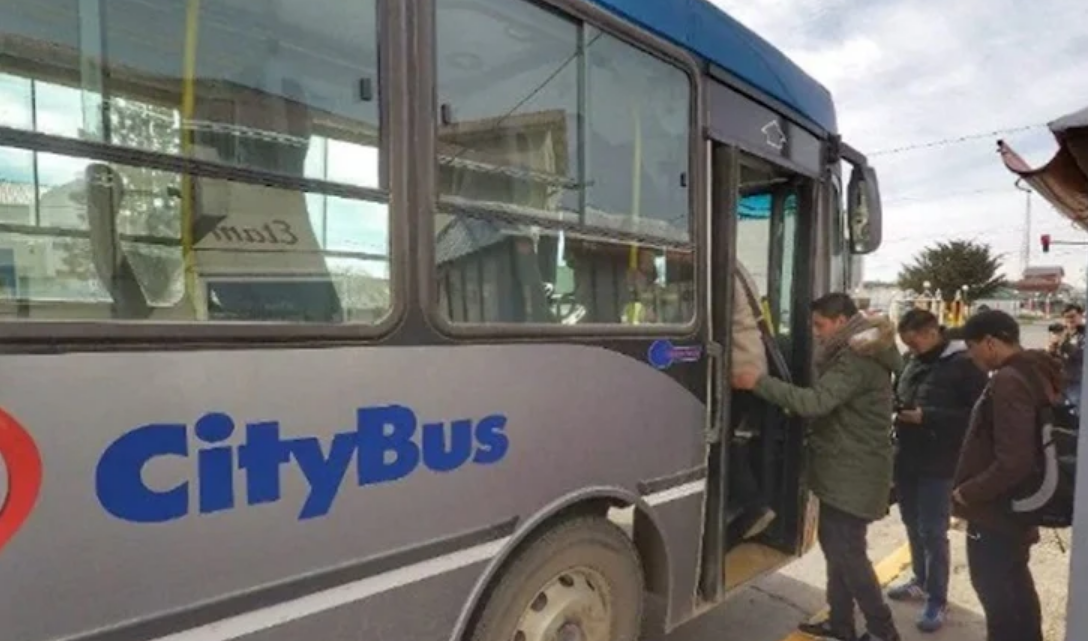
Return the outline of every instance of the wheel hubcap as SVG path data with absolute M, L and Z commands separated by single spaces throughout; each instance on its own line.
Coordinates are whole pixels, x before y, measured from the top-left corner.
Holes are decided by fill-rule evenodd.
M 589 568 L 579 567 L 560 574 L 547 583 L 536 595 L 520 617 L 512 641 L 609 641 L 611 632 L 610 596 L 607 584 L 601 575 Z

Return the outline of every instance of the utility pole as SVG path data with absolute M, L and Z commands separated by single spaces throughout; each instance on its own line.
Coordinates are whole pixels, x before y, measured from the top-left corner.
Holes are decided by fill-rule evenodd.
M 1021 258 L 1022 270 L 1025 271 L 1030 267 L 1031 247 L 1031 224 L 1032 220 L 1031 203 L 1031 198 L 1032 192 L 1031 188 L 1023 184 L 1022 179 L 1018 179 L 1015 184 L 1016 188 L 1025 192 L 1026 197 L 1025 204 L 1025 213 L 1024 228 L 1021 251 Z

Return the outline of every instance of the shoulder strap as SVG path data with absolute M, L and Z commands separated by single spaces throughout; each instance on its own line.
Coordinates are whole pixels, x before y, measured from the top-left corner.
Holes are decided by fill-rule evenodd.
M 737 272 L 737 277 L 735 280 L 740 282 L 744 294 L 748 304 L 762 330 L 764 329 L 763 323 L 765 319 L 765 315 L 763 313 L 763 309 L 757 294 L 753 289 L 753 284 L 747 274 L 740 266 L 734 268 Z

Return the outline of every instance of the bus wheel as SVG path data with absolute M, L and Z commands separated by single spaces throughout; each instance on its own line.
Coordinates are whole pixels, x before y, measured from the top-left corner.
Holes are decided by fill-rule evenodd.
M 637 641 L 640 632 L 643 589 L 643 575 L 638 555 L 632 543 L 622 530 L 602 517 L 577 517 L 564 522 L 533 541 L 515 557 L 492 588 L 470 636 L 470 641 Z

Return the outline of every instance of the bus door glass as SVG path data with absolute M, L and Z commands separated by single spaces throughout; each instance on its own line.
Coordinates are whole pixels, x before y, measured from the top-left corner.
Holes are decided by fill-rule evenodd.
M 740 154 L 735 215 L 736 268 L 745 270 L 757 291 L 755 297 L 734 297 L 734 304 L 757 304 L 767 322 L 763 329 L 770 334 L 767 353 L 770 374 L 781 379 L 803 380 L 807 367 L 807 322 L 808 276 L 812 274 L 806 220 L 812 210 L 814 181 L 752 156 Z M 762 572 L 782 561 L 781 555 L 794 554 L 803 517 L 798 492 L 799 459 L 802 430 L 790 423 L 794 420 L 777 409 L 757 401 L 746 409 L 734 402 L 735 416 L 731 417 L 730 436 L 730 493 L 739 491 L 739 470 L 749 470 L 777 516 L 768 529 L 757 537 L 746 540 L 738 529 L 731 526 L 727 538 L 726 585 L 736 585 L 747 579 L 753 565 Z M 741 411 L 746 413 L 742 424 Z
M 752 159 L 742 165 L 740 196 L 737 209 L 737 261 L 751 276 L 759 290 L 760 304 L 782 354 L 788 363 L 791 374 L 798 372 L 804 365 L 805 355 L 798 352 L 792 338 L 798 330 L 798 312 L 803 312 L 804 302 L 798 299 L 807 288 L 796 279 L 812 272 L 800 261 L 806 256 L 800 211 L 812 186 L 811 180 Z

